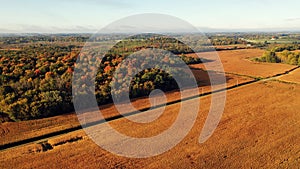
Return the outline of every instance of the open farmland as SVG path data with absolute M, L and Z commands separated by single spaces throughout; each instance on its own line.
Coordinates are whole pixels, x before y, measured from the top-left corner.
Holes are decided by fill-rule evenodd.
M 224 113 L 221 122 L 212 137 L 206 142 L 202 144 L 198 144 L 198 138 L 210 105 L 210 96 L 202 97 L 200 102 L 202 106 L 195 124 L 187 137 L 174 148 L 167 152 L 158 156 L 144 159 L 133 159 L 117 156 L 105 151 L 99 147 L 89 139 L 81 132 L 76 132 L 68 134 L 63 137 L 48 140 L 48 144 L 52 145 L 52 149 L 44 149 L 38 144 L 34 144 L 7 150 L 0 152 L 2 157 L 0 164 L 1 168 L 42 168 L 81 168 L 85 167 L 90 168 L 106 168 L 110 167 L 125 168 L 155 168 L 159 167 L 166 168 L 180 168 L 185 165 L 188 168 L 202 167 L 225 168 L 231 167 L 236 168 L 248 167 L 257 168 L 261 167 L 268 168 L 274 168 L 278 167 L 287 168 L 296 168 L 300 161 L 299 145 L 300 133 L 299 128 L 300 114 L 298 113 L 300 102 L 298 95 L 300 91 L 300 85 L 289 84 L 273 81 L 267 81 L 265 82 L 259 82 L 228 91 L 227 101 Z M 124 119 L 115 120 L 111 123 L 117 130 L 130 132 L 128 134 L 138 136 L 152 135 L 171 125 L 175 117 L 180 104 L 169 105 L 160 120 L 164 120 L 164 125 L 158 125 L 158 123 L 151 123 L 138 130 L 132 130 L 134 123 L 124 123 Z
M 282 73 L 295 67 L 295 66 L 283 64 L 265 63 L 258 63 L 247 60 L 250 58 L 260 56 L 263 52 L 263 50 L 253 49 L 245 49 L 243 50 L 237 50 L 219 51 L 218 54 L 223 64 L 225 72 L 231 72 L 226 74 L 227 82 L 227 87 L 230 87 L 254 80 L 252 77 L 267 77 L 281 73 Z M 18 122 L 8 122 L 0 124 L 2 136 L 0 139 L 0 145 L 2 145 L 31 138 L 36 137 L 55 132 L 72 128 L 78 128 L 79 126 L 76 114 L 67 114 L 69 115 L 64 115 L 48 118 Z M 205 93 L 210 91 L 210 85 L 207 73 L 197 68 L 201 68 L 205 69 L 204 64 L 195 64 L 191 66 L 195 77 L 199 84 L 199 93 Z M 113 105 L 108 104 L 101 107 L 104 115 L 107 119 L 108 118 L 118 115 L 118 113 Z M 133 105 L 138 109 L 148 108 L 150 105 L 148 97 L 137 99 L 133 99 Z M 178 91 L 167 92 L 168 103 L 169 102 L 181 99 Z M 198 53 L 200 56 L 209 59 L 211 52 Z M 213 64 L 213 62 L 209 62 L 205 64 Z M 244 76 L 238 76 L 240 75 L 246 75 Z
M 284 81 L 294 83 L 300 83 L 300 70 L 298 69 L 294 71 L 289 74 L 282 76 L 279 78 L 277 79 Z
M 253 62 L 248 59 L 259 57 L 263 54 L 264 51 L 259 49 L 242 49 L 242 50 L 220 51 L 219 50 L 218 54 L 222 62 L 225 72 L 230 73 L 238 74 L 242 75 L 246 75 L 254 77 L 267 77 L 274 76 L 274 75 L 282 73 L 296 66 L 281 64 L 263 63 Z M 202 53 L 198 53 L 199 56 L 209 60 L 210 58 L 213 54 L 213 52 L 204 52 Z M 200 68 L 206 69 L 205 68 L 204 64 L 197 64 L 195 65 L 191 65 L 191 67 Z M 214 64 L 214 61 L 206 63 L 207 64 Z M 194 55 L 189 55 L 192 56 Z
M 47 118 L 42 119 L 25 121 L 17 122 L 8 122 L 0 124 L 1 133 L 0 141 L 0 145 L 2 145 L 31 138 L 36 137 L 55 132 L 72 128 L 76 128 L 80 126 L 76 114 L 67 114 L 69 115 L 64 115 Z M 209 79 L 207 75 L 204 71 L 195 69 L 192 70 L 195 75 L 196 80 L 199 81 L 199 94 L 205 93 L 211 91 L 209 84 Z M 254 79 L 247 77 L 239 76 L 230 74 L 226 74 L 227 82 L 227 87 L 231 87 L 237 85 L 254 80 Z M 108 104 L 100 107 L 106 119 L 114 116 L 119 115 L 114 105 L 112 104 Z M 140 109 L 149 108 L 150 104 L 148 97 L 142 97 L 144 98 L 134 99 L 132 102 L 135 108 Z M 173 91 L 171 92 L 167 92 L 166 95 L 169 102 L 175 101 L 180 99 L 179 91 Z
M 257 40 L 248 40 L 248 42 L 255 43 L 264 43 L 266 42 L 272 44 L 290 44 L 294 42 L 300 43 L 298 42 L 300 42 L 299 39 L 278 39 L 274 40 L 268 39 L 261 39 Z
M 210 95 L 200 97 L 201 108 L 194 126 L 186 138 L 174 148 L 164 154 L 146 159 L 133 159 L 121 157 L 110 153 L 100 148 L 88 138 L 82 130 L 77 130 L 69 133 L 47 138 L 21 146 L 1 151 L 0 168 L 76 168 L 157 168 L 181 168 L 185 165 L 187 168 L 204 167 L 224 168 L 229 167 L 239 168 L 244 167 L 263 167 L 267 168 L 282 167 L 296 167 L 300 159 L 299 149 L 300 133 L 298 129 L 300 117 L 298 113 L 300 100 L 297 94 L 300 90 L 300 86 L 296 84 L 291 84 L 268 80 L 241 86 L 239 84 L 256 80 L 250 77 L 268 77 L 287 72 L 296 67 L 290 65 L 266 63 L 257 63 L 249 61 L 249 58 L 260 56 L 263 51 L 256 49 L 245 49 L 247 50 L 220 51 L 218 52 L 225 69 L 227 81 L 227 87 L 237 87 L 228 91 L 226 106 L 222 119 L 213 136 L 205 143 L 199 144 L 198 139 L 210 106 Z M 19 122 L 6 122 L 0 124 L 1 145 L 38 136 L 78 126 L 76 114 L 69 114 L 44 119 Z M 163 115 L 152 123 L 142 125 L 130 122 L 123 118 L 110 121 L 110 125 L 117 130 L 127 135 L 137 137 L 149 137 L 155 135 L 168 128 L 175 121 L 180 104 L 176 102 L 167 106 Z M 199 85 L 199 93 L 205 93 L 210 91 L 208 76 L 204 71 L 197 68 L 204 68 L 202 63 L 191 66 Z M 109 104 L 100 107 L 106 119 L 119 114 L 113 105 Z M 133 104 L 138 110 L 151 106 L 148 97 L 133 99 Z M 178 90 L 165 93 L 169 102 L 175 101 L 180 98 Z M 280 79 L 298 74 L 299 68 L 287 74 L 279 77 Z M 199 54 L 209 58 L 209 52 Z M 145 116 L 147 112 L 133 116 Z
M 253 1 L 162 1 L 78 0 L 26 1 L 2 1 L 0 8 L 0 119 L 0 169 L 252 169 L 300 169 L 300 18 L 299 14 L 300 0 L 278 1 L 257 0 Z

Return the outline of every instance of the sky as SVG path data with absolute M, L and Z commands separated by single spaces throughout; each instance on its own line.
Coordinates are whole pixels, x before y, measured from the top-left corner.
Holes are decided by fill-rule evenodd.
M 300 0 L 188 0 L 153 0 L 149 1 L 135 0 L 35 0 L 0 0 L 0 33 L 63 33 L 94 32 L 111 23 L 124 17 L 137 14 L 150 13 L 157 13 L 170 15 L 180 18 L 205 31 L 296 31 L 300 30 Z

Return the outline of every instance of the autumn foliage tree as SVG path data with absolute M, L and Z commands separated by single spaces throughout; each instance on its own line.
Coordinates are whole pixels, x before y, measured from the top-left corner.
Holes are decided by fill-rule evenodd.
M 22 37 L 22 45 L 19 45 L 20 41 L 17 37 L 3 38 L 3 44 L 10 45 L 19 46 L 19 50 L 0 50 L 0 112 L 6 114 L 13 120 L 24 120 L 40 118 L 52 116 L 73 111 L 72 94 L 72 77 L 75 70 L 75 66 L 84 70 L 96 60 L 92 56 L 96 53 L 85 53 L 83 57 L 78 57 L 82 46 L 73 44 L 83 41 L 84 37 L 65 37 L 57 36 L 56 39 L 60 43 L 52 43 L 54 40 L 46 36 L 41 37 L 42 43 L 39 42 L 37 37 Z M 119 67 L 121 62 L 132 53 L 150 48 L 156 48 L 169 51 L 178 55 L 179 58 L 188 64 L 201 62 L 200 58 L 191 58 L 184 55 L 186 53 L 192 53 L 193 50 L 178 40 L 164 36 L 147 34 L 138 36 L 131 37 L 120 42 L 110 49 L 102 60 L 98 68 L 91 68 L 85 72 L 97 72 L 95 83 L 91 82 L 92 76 L 90 73 L 83 74 L 78 78 L 83 82 L 80 84 L 80 94 L 84 97 L 89 93 L 85 90 L 86 86 L 95 85 L 95 93 L 98 104 L 103 104 L 111 102 L 111 93 L 116 93 L 120 95 L 127 91 L 120 88 L 112 90 L 111 87 L 114 74 Z M 132 59 L 124 69 L 127 75 L 133 76 L 129 89 L 129 94 L 131 98 L 148 95 L 153 89 L 160 89 L 164 91 L 172 90 L 178 87 L 171 74 L 158 68 L 147 68 L 147 60 L 151 57 L 144 57 L 140 63 Z M 159 61 L 179 67 L 174 60 L 167 57 L 163 57 Z M 124 85 L 124 80 L 128 80 L 128 76 L 117 75 L 116 79 L 120 86 Z M 86 59 L 86 65 L 76 65 L 76 59 Z M 136 74 L 133 73 L 138 64 L 146 68 Z M 179 75 L 185 78 L 185 74 Z M 185 72 L 178 71 L 179 74 Z M 69 42 L 75 42 L 71 45 Z M 28 43 L 30 41 L 36 43 Z

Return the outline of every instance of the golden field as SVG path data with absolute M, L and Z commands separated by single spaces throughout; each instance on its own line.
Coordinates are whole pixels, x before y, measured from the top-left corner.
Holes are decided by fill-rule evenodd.
M 299 79 L 299 68 L 275 79 L 268 79 L 241 86 L 239 84 L 252 81 L 256 78 L 265 78 L 284 73 L 296 67 L 283 64 L 261 63 L 252 62 L 248 59 L 261 56 L 264 50 L 254 49 L 241 49 L 218 52 L 226 73 L 227 87 L 238 86 L 227 91 L 227 96 L 225 108 L 222 118 L 213 135 L 205 142 L 200 144 L 198 140 L 211 104 L 211 95 L 200 97 L 200 109 L 195 124 L 187 136 L 174 148 L 160 155 L 148 158 L 139 159 L 122 157 L 111 153 L 98 146 L 87 136 L 83 130 L 79 130 L 20 146 L 0 151 L 0 168 L 262 168 L 298 168 L 300 161 L 300 132 L 299 128 L 300 122 L 300 99 L 299 94 L 300 90 Z M 69 114 L 44 119 L 19 122 L 8 122 L 0 124 L 0 144 L 5 144 L 73 127 L 79 125 L 76 114 Z M 180 102 L 166 106 L 163 114 L 155 121 L 145 124 L 131 122 L 127 119 L 121 118 L 108 122 L 114 129 L 126 135 L 140 138 L 154 136 L 169 128 L 176 118 L 180 107 Z M 198 68 L 206 69 L 204 64 L 191 65 L 194 74 L 199 83 L 199 94 L 211 91 L 207 74 Z M 110 117 L 120 115 L 111 103 L 100 107 L 104 117 Z M 133 105 L 139 110 L 150 106 L 149 98 L 145 97 L 133 100 Z M 166 92 L 168 102 L 181 99 L 178 91 Z M 199 53 L 209 58 L 210 52 Z M 132 116 L 143 116 L 143 113 Z M 213 61 L 206 64 L 214 64 Z
M 259 77 L 263 78 L 273 76 L 284 72 L 296 66 L 284 64 L 263 63 L 255 62 L 250 61 L 251 58 L 261 57 L 264 51 L 265 50 L 257 49 L 242 49 L 240 50 L 221 51 L 217 52 L 220 58 L 224 68 L 224 71 L 228 73 L 240 74 L 241 75 L 246 75 L 254 77 Z M 214 52 L 204 52 L 202 53 L 198 53 L 198 56 L 209 59 L 213 54 L 214 56 Z M 205 69 L 205 65 L 203 64 L 197 64 L 190 67 L 192 67 Z M 212 64 L 212 65 L 216 62 L 215 61 L 209 62 L 206 64 Z M 193 54 L 189 56 L 194 56 Z
M 54 132 L 80 126 L 77 117 L 75 113 L 70 113 L 72 114 L 63 115 L 47 118 L 42 119 L 25 121 L 17 122 L 6 122 L 0 124 L 0 145 L 2 145 L 34 137 L 40 136 Z M 197 80 L 201 79 L 199 86 L 199 94 L 211 91 L 209 84 L 209 79 L 207 75 L 208 74 L 201 70 L 192 70 L 194 73 Z M 253 80 L 252 78 L 234 75 L 230 74 L 226 74 L 227 82 L 228 87 L 237 85 L 241 83 L 247 82 Z M 112 116 L 120 115 L 113 104 L 108 104 L 106 105 L 100 106 L 100 110 L 101 110 L 105 118 L 114 117 Z M 136 99 L 132 101 L 133 106 L 137 109 L 141 109 L 150 107 L 150 103 L 148 97 Z M 180 98 L 179 91 L 174 91 L 172 92 L 167 92 L 166 95 L 168 103 L 169 102 L 181 99 Z
M 279 78 L 277 79 L 284 81 L 292 83 L 300 83 L 300 70 L 298 69 L 290 73 Z
M 198 144 L 198 138 L 209 108 L 210 102 L 210 96 L 203 97 L 200 101 L 203 106 L 199 112 L 195 125 L 185 139 L 180 142 L 177 146 L 163 154 L 154 157 L 142 159 L 126 158 L 114 155 L 100 148 L 81 131 L 74 132 L 54 139 L 50 138 L 47 143 L 52 144 L 53 149 L 43 151 L 39 143 L 36 143 L 0 152 L 2 158 L 0 164 L 1 168 L 101 168 L 182 168 L 182 166 L 189 168 L 209 167 L 216 168 L 256 168 L 260 167 L 269 168 L 274 168 L 278 167 L 287 168 L 296 168 L 300 161 L 300 134 L 299 127 L 300 115 L 298 112 L 300 99 L 297 93 L 300 93 L 300 85 L 288 84 L 275 81 L 269 81 L 267 82 L 259 82 L 228 91 L 226 106 L 223 116 L 214 134 L 203 144 Z M 121 131 L 127 131 L 127 134 L 138 136 L 145 136 L 145 131 L 148 132 L 147 136 L 160 132 L 167 126 L 172 124 L 180 104 L 169 105 L 160 120 L 164 122 L 163 126 L 158 123 L 151 123 L 138 130 L 132 130 L 134 124 L 130 123 L 125 123 L 124 119 L 115 120 L 111 124 L 117 129 Z M 73 138 L 81 138 L 75 141 L 67 141 Z M 62 142 L 60 145 L 54 145 L 58 142 Z

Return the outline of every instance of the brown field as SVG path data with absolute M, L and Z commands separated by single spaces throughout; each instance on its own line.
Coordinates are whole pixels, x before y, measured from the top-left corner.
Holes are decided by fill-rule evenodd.
M 241 50 L 219 51 L 218 54 L 222 62 L 225 72 L 238 74 L 251 76 L 256 77 L 269 77 L 286 71 L 294 67 L 296 66 L 294 66 L 285 64 L 271 63 L 263 63 L 253 62 L 248 59 L 258 57 L 262 56 L 262 55 L 264 51 L 259 49 L 243 49 Z M 202 53 L 198 53 L 199 56 L 205 58 L 209 59 L 213 53 L 214 52 L 204 52 Z M 192 67 L 205 69 L 204 64 L 195 64 L 197 65 L 192 65 Z M 205 64 L 214 64 L 214 60 L 213 62 L 208 62 Z
M 75 132 L 56 138 L 51 139 L 42 143 L 38 143 L 16 148 L 1 152 L 0 168 L 93 168 L 184 168 L 257 168 L 261 167 L 266 168 L 297 168 L 300 161 L 300 132 L 299 128 L 300 122 L 300 115 L 298 111 L 300 108 L 300 99 L 298 95 L 300 91 L 300 86 L 295 84 L 289 84 L 273 81 L 267 81 L 265 82 L 259 82 L 228 91 L 226 107 L 221 122 L 213 135 L 203 144 L 198 144 L 198 138 L 210 105 L 210 96 L 201 98 L 202 107 L 199 113 L 195 124 L 188 136 L 175 147 L 169 151 L 160 155 L 154 157 L 142 159 L 126 158 L 114 155 L 100 148 L 80 131 Z M 138 130 L 132 130 L 135 124 L 123 122 L 126 119 L 120 119 L 111 123 L 115 128 L 121 131 L 127 131 L 127 134 L 138 136 L 145 136 L 145 132 L 149 132 L 148 136 L 154 134 L 163 130 L 165 126 L 171 125 L 175 117 L 180 104 L 169 105 L 161 119 L 166 124 L 162 126 L 157 123 L 151 123 Z M 47 143 L 51 148 L 48 149 L 40 145 Z
M 217 49 L 222 49 L 220 50 L 224 49 L 222 50 L 226 49 L 224 50 L 229 49 L 241 49 L 250 48 L 246 46 L 248 45 L 238 44 L 234 44 L 236 45 L 215 45 L 214 48 Z
M 298 69 L 286 75 L 282 76 L 279 78 L 277 79 L 284 81 L 294 83 L 300 83 L 300 70 Z
M 77 118 L 76 114 L 71 114 L 58 116 L 42 119 L 17 122 L 10 122 L 0 123 L 0 145 L 22 140 L 34 137 L 39 136 L 58 131 L 74 127 L 80 125 Z M 200 87 L 199 88 L 199 93 L 204 93 L 210 91 L 209 80 L 206 73 L 201 70 L 193 70 L 195 77 L 198 81 L 201 77 Z M 239 76 L 235 75 L 227 74 L 227 85 L 228 87 L 253 80 L 252 78 Z M 106 118 L 114 116 L 119 115 L 118 111 L 116 109 L 112 104 L 108 104 L 100 107 L 102 112 Z M 132 104 L 133 104 L 135 108 L 140 109 L 146 108 L 150 106 L 150 103 L 148 97 L 133 100 Z M 180 99 L 179 91 L 170 92 L 166 93 L 167 98 L 168 102 Z
M 187 136 L 174 148 L 158 156 L 143 159 L 127 158 L 112 154 L 98 146 L 80 130 L 10 149 L 0 151 L 0 168 L 297 168 L 300 161 L 300 132 L 299 128 L 300 122 L 300 99 L 299 94 L 300 90 L 299 79 L 300 75 L 299 68 L 289 74 L 278 77 L 279 80 L 295 83 L 285 83 L 277 81 L 265 80 L 228 90 L 225 110 L 221 120 L 215 132 L 205 143 L 199 144 L 198 139 L 210 106 L 211 95 L 200 97 L 200 110 L 195 124 Z M 266 63 L 257 63 L 249 61 L 250 58 L 262 56 L 263 51 L 258 49 L 246 49 L 242 50 L 231 50 L 218 52 L 226 72 L 227 86 L 235 86 L 240 83 L 252 81 L 254 77 L 268 77 L 283 73 L 295 67 L 290 65 Z M 57 131 L 79 125 L 75 113 L 61 116 L 21 122 L 8 122 L 0 124 L 0 145 Z M 149 137 L 157 134 L 167 129 L 174 122 L 181 103 L 176 103 L 166 107 L 165 112 L 156 120 L 147 124 L 138 124 L 123 118 L 108 122 L 112 127 L 124 134 L 136 137 Z M 210 92 L 209 80 L 206 73 L 197 68 L 204 68 L 203 64 L 192 65 L 195 76 L 199 82 L 199 93 Z M 108 118 L 119 114 L 112 104 L 101 106 L 102 113 Z M 133 100 L 133 105 L 139 109 L 151 106 L 148 97 Z M 166 93 L 168 102 L 180 99 L 178 90 Z M 200 53 L 209 59 L 210 52 Z M 144 116 L 147 112 L 133 116 L 135 117 Z
M 57 131 L 73 127 L 77 125 L 78 125 L 78 121 L 76 117 L 72 114 L 68 114 L 68 115 L 57 116 L 43 119 L 25 121 L 17 122 L 9 122 L 1 123 L 0 126 L 0 145 L 29 138 L 46 134 L 50 132 Z M 5 131 L 7 132 L 1 132 L 1 130 Z M 68 119 L 68 121 L 65 120 Z

